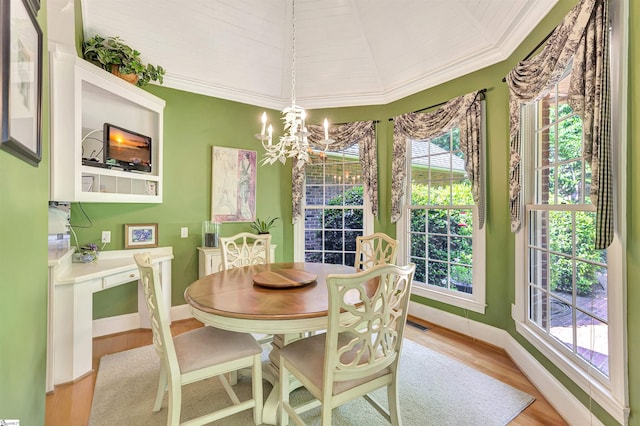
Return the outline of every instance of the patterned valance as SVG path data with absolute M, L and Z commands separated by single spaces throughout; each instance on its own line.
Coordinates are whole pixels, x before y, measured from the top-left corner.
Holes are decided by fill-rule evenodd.
M 359 146 L 360 163 L 362 170 L 362 178 L 366 195 L 371 205 L 372 215 L 377 216 L 378 210 L 377 156 L 376 152 L 375 121 L 361 121 L 332 126 L 329 130 L 329 137 L 335 141 L 329 146 L 332 151 L 342 150 L 355 144 Z M 302 215 L 302 200 L 305 176 L 304 172 L 306 164 L 300 166 L 294 161 L 292 173 L 292 189 L 293 221 L 296 222 Z M 317 125 L 308 125 L 308 135 L 309 145 L 315 149 L 322 150 L 326 147 L 319 142 L 324 139 L 324 127 Z
M 606 248 L 613 240 L 613 203 L 611 161 L 609 70 L 609 28 L 607 15 L 608 7 L 607 0 L 581 0 L 555 29 L 542 52 L 533 58 L 520 62 L 508 75 L 506 79 L 510 89 L 510 193 L 511 227 L 514 232 L 520 228 L 522 211 L 521 192 L 521 138 L 520 134 L 521 104 L 539 101 L 560 80 L 569 63 L 573 58 L 572 71 L 569 92 L 569 104 L 583 119 L 583 152 L 592 169 L 591 196 L 592 202 L 596 207 L 596 249 Z
M 483 228 L 485 217 L 484 194 L 484 172 L 482 168 L 482 146 L 481 142 L 482 104 L 478 91 L 472 93 L 452 99 L 435 111 L 430 113 L 407 113 L 394 118 L 394 130 L 392 176 L 391 220 L 395 223 L 401 218 L 402 199 L 404 195 L 406 172 L 406 155 L 407 137 L 417 141 L 431 139 L 444 133 L 458 125 L 460 129 L 460 147 L 464 157 L 465 169 L 472 186 L 473 199 L 479 209 L 479 228 Z

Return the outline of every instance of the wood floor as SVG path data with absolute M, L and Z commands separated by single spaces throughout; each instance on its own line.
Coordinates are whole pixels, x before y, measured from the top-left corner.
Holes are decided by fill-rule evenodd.
M 535 401 L 510 423 L 510 425 L 563 425 L 567 424 L 520 371 L 504 351 L 464 336 L 414 319 L 410 319 L 429 328 L 424 330 L 411 326 L 406 328 L 405 337 L 457 360 L 535 397 Z M 56 386 L 55 391 L 46 396 L 46 426 L 79 426 L 88 424 L 97 370 L 101 356 L 151 344 L 151 332 L 147 330 L 138 330 L 99 338 L 93 340 L 93 364 L 94 372 L 72 384 Z M 202 325 L 196 320 L 175 321 L 171 330 L 175 335 Z

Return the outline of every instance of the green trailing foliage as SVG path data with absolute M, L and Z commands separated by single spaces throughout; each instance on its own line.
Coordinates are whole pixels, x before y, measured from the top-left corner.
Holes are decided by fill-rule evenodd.
M 156 81 L 162 85 L 165 72 L 164 67 L 143 63 L 140 57 L 140 52 L 127 45 L 117 36 L 105 38 L 99 35 L 96 35 L 83 42 L 83 54 L 84 58 L 111 73 L 114 66 L 116 66 L 121 74 L 136 74 L 138 77 L 137 86 L 141 87 L 147 84 L 151 81 Z

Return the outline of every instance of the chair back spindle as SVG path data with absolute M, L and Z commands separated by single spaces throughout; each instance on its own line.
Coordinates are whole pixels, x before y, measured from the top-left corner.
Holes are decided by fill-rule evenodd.
M 230 237 L 221 237 L 220 239 L 222 250 L 222 258 L 221 269 L 224 270 L 246 266 L 260 264 L 267 264 L 271 263 L 270 254 L 271 234 L 256 234 L 243 232 Z
M 360 271 L 368 269 L 376 265 L 385 264 L 395 264 L 396 260 L 396 255 L 397 241 L 383 233 L 375 233 L 371 235 L 356 237 L 356 251 L 355 268 Z

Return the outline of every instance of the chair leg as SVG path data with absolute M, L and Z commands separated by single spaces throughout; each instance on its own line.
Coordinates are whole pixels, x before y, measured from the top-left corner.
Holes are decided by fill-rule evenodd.
M 281 358 L 280 361 L 280 375 L 279 380 L 280 394 L 279 403 L 280 421 L 279 425 L 286 426 L 289 424 L 289 416 L 287 410 L 286 412 L 285 404 L 289 404 L 289 374 Z
M 263 408 L 264 401 L 263 400 L 262 366 L 261 354 L 254 356 L 253 373 L 252 387 L 253 397 L 255 402 L 254 413 L 254 422 L 256 426 L 262 424 Z
M 182 388 L 181 383 L 170 383 L 168 402 L 168 417 L 167 426 L 177 426 L 180 424 L 181 404 L 181 392 Z
M 329 404 L 329 400 L 325 399 L 322 404 L 321 409 L 322 422 L 322 426 L 331 426 L 332 424 L 332 410 L 333 412 L 330 402 Z
M 237 371 L 233 371 L 229 373 L 229 384 L 233 386 L 234 386 L 237 384 L 238 378 L 238 373 Z
M 165 364 L 161 359 L 160 367 L 160 371 L 158 387 L 155 402 L 153 407 L 153 411 L 155 412 L 160 411 L 165 391 L 166 393 L 167 381 L 167 377 L 168 377 L 166 368 Z
M 401 421 L 399 410 L 399 398 L 397 390 L 397 384 L 395 379 L 387 387 L 388 399 L 389 413 L 390 419 L 392 426 L 401 426 L 402 422 Z

